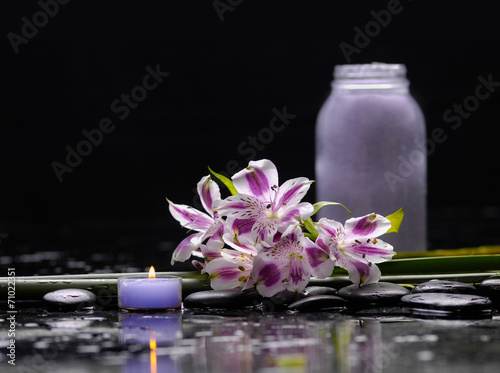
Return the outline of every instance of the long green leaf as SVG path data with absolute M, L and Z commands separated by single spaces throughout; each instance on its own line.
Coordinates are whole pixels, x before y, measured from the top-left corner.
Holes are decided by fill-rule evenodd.
M 403 208 L 401 208 L 395 212 L 394 213 L 387 216 L 386 217 L 387 219 L 391 221 L 391 228 L 385 233 L 397 233 L 403 220 L 404 214 Z
M 386 262 L 377 264 L 384 275 L 393 274 L 433 274 L 456 273 L 470 273 L 477 272 L 500 271 L 500 255 L 465 255 L 467 256 L 437 257 L 429 257 L 405 259 L 396 259 Z
M 310 216 L 314 215 L 325 206 L 341 206 L 348 212 L 350 216 L 352 216 L 351 212 L 342 204 L 341 203 L 325 201 L 321 201 L 314 204 L 313 205 L 314 209 L 312 215 Z
M 237 194 L 238 192 L 234 186 L 233 181 L 221 174 L 217 173 L 214 171 L 209 167 L 208 168 L 211 174 L 222 182 L 228 189 L 233 196 Z

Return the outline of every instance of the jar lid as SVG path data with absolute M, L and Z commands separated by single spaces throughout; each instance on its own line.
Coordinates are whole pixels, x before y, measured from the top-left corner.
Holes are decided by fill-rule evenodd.
M 402 78 L 406 77 L 406 66 L 403 64 L 390 64 L 375 62 L 368 64 L 361 64 L 339 65 L 335 66 L 334 73 L 334 79 L 352 79 L 381 78 Z

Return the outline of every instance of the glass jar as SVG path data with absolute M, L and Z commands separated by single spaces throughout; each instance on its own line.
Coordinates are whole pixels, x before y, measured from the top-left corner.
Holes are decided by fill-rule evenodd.
M 403 207 L 405 214 L 399 233 L 391 233 L 381 238 L 393 245 L 396 252 L 422 251 L 426 249 L 426 191 L 427 167 L 425 122 L 420 108 L 409 92 L 409 82 L 406 78 L 406 67 L 401 64 L 372 63 L 357 65 L 339 65 L 335 67 L 331 94 L 319 112 L 316 128 L 316 201 L 333 201 L 343 203 L 356 218 L 373 212 L 386 216 Z M 319 217 L 327 217 L 343 223 L 349 217 L 345 210 L 336 206 L 328 206 L 319 211 Z

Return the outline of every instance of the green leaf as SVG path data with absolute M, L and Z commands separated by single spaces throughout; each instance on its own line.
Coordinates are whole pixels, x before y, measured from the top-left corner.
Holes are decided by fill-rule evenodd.
M 394 232 L 397 233 L 401 224 L 403 220 L 404 214 L 403 208 L 401 208 L 395 212 L 394 213 L 387 216 L 386 217 L 391 223 L 391 228 L 385 233 L 390 233 Z
M 228 188 L 230 192 L 233 196 L 237 194 L 238 192 L 234 186 L 233 181 L 223 175 L 220 174 L 215 172 L 209 167 L 208 168 L 210 172 L 214 177 L 218 179 Z
M 304 221 L 304 225 L 307 230 L 310 234 L 310 235 L 306 236 L 310 238 L 313 240 L 314 240 L 317 238 L 318 234 L 318 232 L 314 225 L 313 219 L 309 218 L 308 219 Z
M 324 207 L 327 206 L 332 205 L 341 206 L 348 212 L 350 216 L 352 216 L 351 212 L 343 205 L 341 203 L 325 201 L 321 201 L 314 204 L 313 205 L 314 209 L 312 214 L 311 216 L 316 214 L 316 213 Z

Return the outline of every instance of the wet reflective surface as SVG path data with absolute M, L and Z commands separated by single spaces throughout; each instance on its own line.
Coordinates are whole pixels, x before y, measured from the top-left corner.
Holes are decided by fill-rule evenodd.
M 2 372 L 271 372 L 340 372 L 344 373 L 387 372 L 498 372 L 500 367 L 500 316 L 497 310 L 491 318 L 479 320 L 453 320 L 419 319 L 406 316 L 350 316 L 332 312 L 308 313 L 241 311 L 219 311 L 207 312 L 188 310 L 157 313 L 129 313 L 117 310 L 91 310 L 72 312 L 50 312 L 40 307 L 17 309 L 15 336 L 15 367 L 7 363 L 10 340 L 7 335 L 10 327 L 7 310 L 0 311 L 0 366 Z

